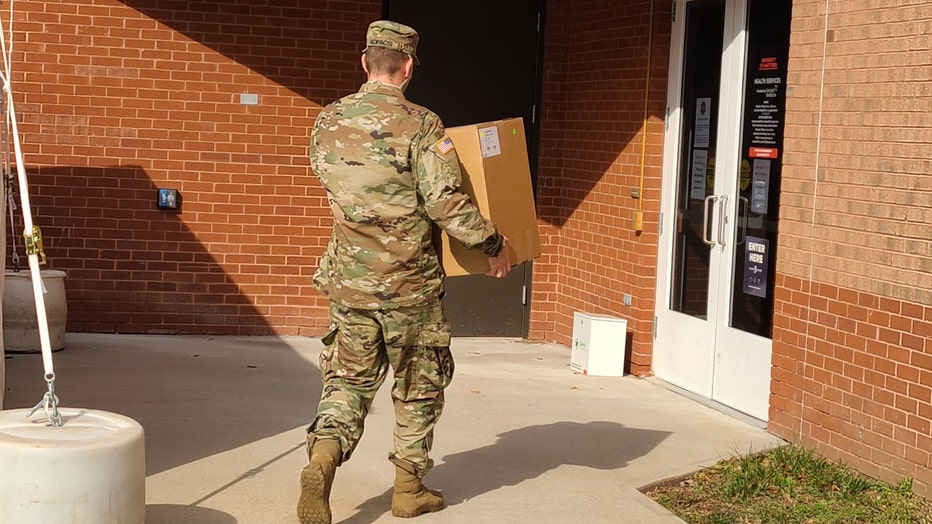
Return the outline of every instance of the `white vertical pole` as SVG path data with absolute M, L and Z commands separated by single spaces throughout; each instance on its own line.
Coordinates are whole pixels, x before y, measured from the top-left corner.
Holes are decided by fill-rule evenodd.
M 54 378 L 54 371 L 52 363 L 51 346 L 44 297 L 44 286 L 41 276 L 38 249 L 32 249 L 28 257 L 35 300 L 41 347 L 46 378 Z M 2 89 L 6 92 L 7 104 L 7 110 L 11 125 L 11 137 L 13 141 L 24 223 L 24 234 L 27 238 L 33 236 L 34 232 L 27 182 L 16 116 L 12 91 L 8 77 Z M 41 242 L 41 237 L 31 239 L 35 242 Z

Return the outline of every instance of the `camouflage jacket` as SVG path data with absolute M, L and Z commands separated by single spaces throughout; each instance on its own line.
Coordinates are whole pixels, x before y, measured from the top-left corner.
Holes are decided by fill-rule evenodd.
M 495 226 L 483 217 L 467 195 L 459 189 L 461 176 L 457 154 L 437 115 L 425 108 L 407 101 L 398 87 L 374 81 L 363 85 L 359 92 L 345 97 L 323 108 L 316 119 L 311 138 L 311 167 L 326 189 L 334 221 L 331 237 L 314 277 L 315 288 L 347 307 L 363 309 L 389 309 L 422 304 L 440 295 L 443 289 L 443 272 L 432 244 L 432 221 L 468 247 L 476 247 L 495 233 Z

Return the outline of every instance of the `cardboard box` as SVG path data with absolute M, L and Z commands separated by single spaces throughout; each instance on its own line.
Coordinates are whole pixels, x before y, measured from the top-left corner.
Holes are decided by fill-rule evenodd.
M 574 312 L 573 334 L 570 369 L 575 372 L 581 373 L 585 375 L 606 376 L 623 376 L 625 364 L 627 335 L 627 320 L 605 315 Z
M 540 244 L 523 121 L 520 117 L 498 121 L 448 128 L 446 132 L 453 142 L 459 157 L 463 180 L 462 188 L 469 195 L 485 217 L 495 223 L 499 232 L 508 239 L 510 259 L 513 265 L 540 257 Z M 435 227 L 434 243 L 447 276 L 483 274 L 489 269 L 487 256 L 479 251 L 465 248 L 461 243 Z

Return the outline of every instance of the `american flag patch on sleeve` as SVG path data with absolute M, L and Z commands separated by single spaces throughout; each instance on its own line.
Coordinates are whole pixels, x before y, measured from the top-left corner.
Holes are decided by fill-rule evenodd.
M 445 136 L 435 143 L 434 146 L 441 154 L 445 155 L 454 149 L 454 145 L 452 141 L 449 137 L 445 135 Z

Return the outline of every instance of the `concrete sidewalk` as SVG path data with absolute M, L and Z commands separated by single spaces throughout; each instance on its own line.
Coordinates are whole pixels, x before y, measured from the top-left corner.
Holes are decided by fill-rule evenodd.
M 433 456 L 436 463 L 425 484 L 444 493 L 449 507 L 441 512 L 419 517 L 413 522 L 454 524 L 515 523 L 676 523 L 680 521 L 637 491 L 641 487 L 709 465 L 721 458 L 776 446 L 782 441 L 759 428 L 676 393 L 654 381 L 632 377 L 612 378 L 582 376 L 569 371 L 569 349 L 558 345 L 529 343 L 511 339 L 454 339 L 456 377 L 447 392 L 447 408 L 436 429 Z M 320 389 L 317 359 L 321 346 L 319 339 L 292 337 L 212 337 L 68 334 L 65 350 L 55 353 L 56 389 L 63 406 L 97 409 L 126 415 L 140 422 L 146 431 L 147 489 L 146 524 L 263 524 L 294 523 L 299 471 L 305 463 L 304 430 L 313 418 Z M 334 522 L 348 524 L 400 523 L 389 512 L 393 467 L 387 459 L 394 424 L 388 383 L 374 402 L 363 439 L 352 459 L 338 470 L 332 497 Z M 6 409 L 32 407 L 46 392 L 40 355 L 7 355 Z

